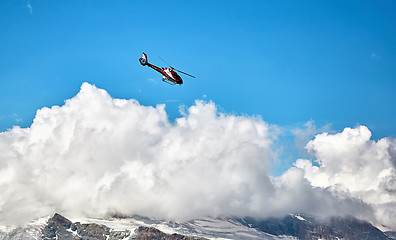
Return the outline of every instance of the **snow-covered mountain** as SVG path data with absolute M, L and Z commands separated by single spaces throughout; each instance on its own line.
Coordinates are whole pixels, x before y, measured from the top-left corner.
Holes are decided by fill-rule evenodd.
M 42 218 L 25 225 L 17 227 L 0 227 L 0 239 L 9 240 L 35 239 L 54 240 L 104 240 L 159 239 L 238 239 L 246 240 L 261 239 L 267 240 L 308 239 L 351 239 L 388 240 L 393 239 L 394 233 L 384 233 L 370 224 L 351 217 L 345 218 L 333 218 L 325 222 L 320 222 L 311 217 L 299 215 L 290 215 L 280 219 L 273 218 L 259 221 L 249 218 L 209 218 L 180 222 L 161 220 L 156 220 L 137 216 L 129 218 L 92 219 L 88 218 L 70 220 L 56 213 L 52 218 Z
M 78 219 L 73 222 L 56 213 L 53 217 L 47 220 L 41 219 L 30 223 L 22 227 L 6 228 L 0 229 L 0 238 L 5 240 L 26 239 L 46 239 L 44 240 L 61 239 L 67 240 L 76 239 L 92 240 L 101 239 L 117 240 L 124 239 L 156 239 L 154 238 L 139 238 L 139 236 L 143 236 L 154 229 L 156 229 L 162 233 L 172 237 L 168 239 L 187 239 L 182 236 L 209 239 L 269 239 L 273 240 L 288 239 L 297 239 L 290 236 L 275 236 L 255 229 L 245 225 L 236 219 L 211 219 L 213 218 L 200 219 L 184 222 L 178 222 L 161 220 L 157 220 L 136 216 L 132 218 L 91 219 L 90 218 Z M 175 235 L 171 234 L 179 234 L 180 238 Z

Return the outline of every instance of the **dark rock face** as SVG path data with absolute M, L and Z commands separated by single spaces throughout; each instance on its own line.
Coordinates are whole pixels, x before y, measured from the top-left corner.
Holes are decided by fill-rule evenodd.
M 84 237 L 84 240 L 106 240 L 106 236 L 110 235 L 110 229 L 107 227 L 103 225 L 93 224 L 80 224 L 78 221 L 77 223 L 73 223 L 71 226 L 71 230 L 77 232 L 78 235 Z
M 72 238 L 74 237 L 71 233 L 66 230 L 70 228 L 70 227 L 72 223 L 69 220 L 58 214 L 55 214 L 52 218 L 48 220 L 48 223 L 45 227 L 42 232 L 42 239 L 47 240 L 53 240 L 57 239 L 61 240 L 72 239 L 80 239 L 78 238 Z
M 106 240 L 106 236 L 110 235 L 110 229 L 107 227 L 103 225 L 93 224 L 94 223 L 88 224 L 82 224 L 78 222 L 72 224 L 71 229 L 72 231 L 76 231 L 79 236 L 83 236 L 84 238 L 82 239 L 91 240 L 97 240 L 95 239 L 102 240 Z
M 189 237 L 177 234 L 171 234 L 173 235 L 166 234 L 155 228 L 151 227 L 146 227 L 140 226 L 136 231 L 137 235 L 136 240 L 204 240 L 203 238 L 199 238 Z
M 58 214 L 55 214 L 52 218 L 48 220 L 48 223 L 42 231 L 42 239 L 45 240 L 103 240 L 117 240 L 124 239 L 130 236 L 131 234 L 129 230 L 121 231 L 111 231 L 111 229 L 103 225 L 95 224 L 89 224 L 73 223 L 69 220 Z
M 259 230 L 275 235 L 287 235 L 296 237 L 303 240 L 314 240 L 321 239 L 334 240 L 338 239 L 353 240 L 389 240 L 390 238 L 378 229 L 367 222 L 351 217 L 333 217 L 327 222 L 321 222 L 309 217 L 304 217 L 305 221 L 292 216 L 287 216 L 281 219 L 272 218 L 258 221 L 251 218 L 247 218 L 240 221 Z

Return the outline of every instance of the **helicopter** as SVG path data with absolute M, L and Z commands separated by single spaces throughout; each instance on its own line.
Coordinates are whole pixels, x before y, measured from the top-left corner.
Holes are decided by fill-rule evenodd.
M 139 61 L 142 66 L 146 66 L 150 67 L 163 75 L 162 81 L 163 81 L 171 85 L 179 85 L 183 84 L 183 80 L 182 79 L 177 73 L 178 72 L 184 74 L 193 78 L 195 78 L 194 76 L 174 68 L 166 62 L 160 56 L 159 58 L 166 63 L 169 67 L 170 68 L 160 68 L 156 66 L 149 63 L 148 62 L 147 58 L 147 54 L 143 53 L 143 55 L 139 60 Z

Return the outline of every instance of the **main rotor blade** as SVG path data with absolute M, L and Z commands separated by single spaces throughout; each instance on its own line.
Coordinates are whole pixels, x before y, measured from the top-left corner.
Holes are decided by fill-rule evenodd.
M 158 56 L 163 62 L 167 64 L 170 68 L 179 72 L 186 75 L 191 77 L 194 78 L 196 77 L 192 75 L 191 75 L 180 70 L 176 69 L 169 64 L 163 59 L 159 56 Z
M 173 69 L 174 68 L 163 59 L 159 56 L 158 56 L 160 59 L 170 67 Z
M 186 75 L 191 77 L 194 78 L 196 77 L 194 76 L 189 74 L 177 69 L 173 68 L 174 70 Z

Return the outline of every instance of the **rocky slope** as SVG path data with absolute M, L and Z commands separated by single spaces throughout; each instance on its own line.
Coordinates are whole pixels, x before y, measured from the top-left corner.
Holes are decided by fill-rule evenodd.
M 55 214 L 52 218 L 48 220 L 48 224 L 42 229 L 42 239 L 45 240 L 121 240 L 125 239 L 146 240 L 150 239 L 155 240 L 203 240 L 204 238 L 189 237 L 177 234 L 166 234 L 155 228 L 151 227 L 139 226 L 133 233 L 129 230 L 115 230 L 103 225 L 94 223 L 82 224 L 78 222 L 74 223 L 59 214 Z
M 186 222 L 180 222 L 156 220 L 135 216 L 136 217 L 122 219 L 118 218 L 108 219 L 85 219 L 74 222 L 56 213 L 52 218 L 41 219 L 21 227 L 11 228 L 0 228 L 0 239 L 7 240 L 38 239 L 51 240 L 135 240 L 146 239 L 177 240 L 228 239 L 242 239 L 246 240 L 261 239 L 273 240 L 302 239 L 355 240 L 387 240 L 396 239 L 395 231 L 384 233 L 370 224 L 352 217 L 342 218 L 332 218 L 325 222 L 321 222 L 311 217 L 299 215 L 290 215 L 280 219 L 273 218 L 259 221 L 251 218 L 198 219 Z
M 258 221 L 251 218 L 242 219 L 241 222 L 260 230 L 275 235 L 288 235 L 297 237 L 300 239 L 319 239 L 336 240 L 340 239 L 349 240 L 387 240 L 391 239 L 392 233 L 388 233 L 388 235 L 384 233 L 369 223 L 352 217 L 334 217 L 322 222 L 318 221 L 314 218 L 300 215 L 290 215 L 280 219 L 276 219 L 274 218 Z

